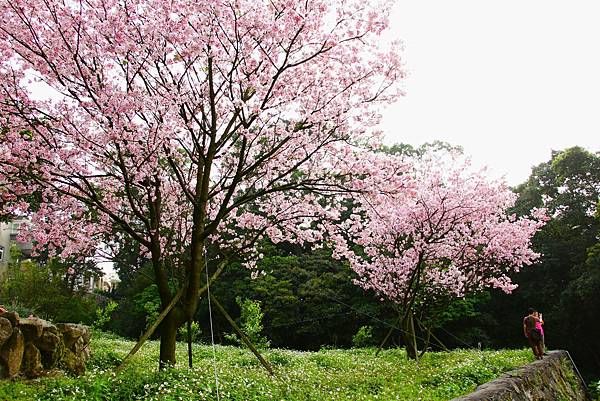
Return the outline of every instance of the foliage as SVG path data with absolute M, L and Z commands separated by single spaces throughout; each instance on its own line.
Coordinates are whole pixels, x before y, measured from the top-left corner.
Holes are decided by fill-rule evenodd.
M 591 396 L 593 401 L 600 401 L 600 381 L 596 381 L 598 382 L 592 382 L 588 384 L 588 388 L 590 392 L 590 396 Z
M 0 289 L 1 298 L 5 300 L 8 307 L 12 304 L 26 316 L 30 313 L 43 318 L 58 322 L 78 322 L 89 324 L 93 322 L 96 311 L 96 301 L 86 293 L 80 292 L 72 292 L 69 283 L 65 278 L 66 274 L 64 266 L 55 264 L 51 261 L 41 264 L 29 259 L 23 259 L 18 255 L 16 250 L 12 248 L 13 255 Z
M 260 301 L 248 299 L 243 299 L 240 297 L 236 297 L 236 302 L 240 308 L 240 312 L 239 325 L 242 332 L 246 335 L 253 345 L 259 348 L 265 349 L 270 347 L 270 341 L 262 335 L 263 328 L 263 324 L 262 322 L 264 315 L 261 309 L 261 305 Z M 245 344 L 236 334 L 226 335 L 226 338 L 241 345 Z
M 146 329 L 154 323 L 160 314 L 161 308 L 161 303 L 156 284 L 152 284 L 144 289 L 142 292 L 135 297 L 134 301 L 138 310 L 144 312 L 146 316 Z
M 357 348 L 366 347 L 374 345 L 373 336 L 373 328 L 370 326 L 361 326 L 354 336 L 352 338 L 352 342 L 353 346 Z
M 103 307 L 97 308 L 96 313 L 96 318 L 91 326 L 96 329 L 103 329 L 110 320 L 113 313 L 118 307 L 118 303 L 111 300 Z
M 7 310 L 16 312 L 20 317 L 26 317 L 31 315 L 36 316 L 40 316 L 40 314 L 33 308 L 27 305 L 23 305 L 19 303 L 15 300 L 10 300 L 7 304 L 1 305 Z
M 495 351 L 458 350 L 451 352 L 429 353 L 418 363 L 406 360 L 401 350 L 385 350 L 376 358 L 371 349 L 329 350 L 317 352 L 302 352 L 276 349 L 264 351 L 264 355 L 274 366 L 277 376 L 271 377 L 248 350 L 229 346 L 216 346 L 216 366 L 221 399 L 253 401 L 277 400 L 298 401 L 313 399 L 337 401 L 398 400 L 412 401 L 418 399 L 432 401 L 447 400 L 472 391 L 476 386 L 497 377 L 502 373 L 532 361 L 530 350 Z M 194 369 L 185 367 L 186 344 L 177 343 L 178 360 L 182 361 L 174 369 L 158 372 L 154 363 L 160 350 L 157 341 L 149 341 L 119 375 L 114 373 L 114 367 L 135 344 L 130 342 L 111 335 L 95 333 L 91 343 L 92 354 L 87 373 L 79 378 L 67 377 L 48 377 L 25 385 L 19 381 L 6 382 L 0 388 L 0 398 L 16 401 L 35 400 L 69 401 L 82 400 L 94 401 L 175 400 L 181 399 L 216 400 L 212 347 L 195 344 L 193 348 Z
M 187 341 L 189 333 L 191 335 L 191 342 L 201 342 L 202 337 L 202 331 L 198 322 L 196 321 L 192 321 L 189 327 L 189 332 L 188 334 L 188 323 L 179 328 L 178 333 L 178 341 Z
M 121 281 L 115 290 L 111 293 L 111 297 L 118 303 L 118 307 L 111 320 L 107 325 L 106 329 L 125 337 L 132 338 L 138 338 L 147 326 L 149 316 L 144 307 L 144 302 L 140 302 L 141 294 L 154 282 L 153 277 L 151 264 L 144 258 L 140 256 L 139 247 L 133 243 L 124 241 L 118 244 L 119 247 L 118 258 L 114 265 L 115 271 L 117 271 Z M 148 301 L 159 303 L 158 295 L 156 292 L 154 302 L 149 297 Z M 152 313 L 154 313 L 154 308 L 150 308 Z
M 375 338 L 382 338 L 395 315 L 389 303 L 382 303 L 370 293 L 366 293 L 351 282 L 356 276 L 345 261 L 333 259 L 331 250 L 326 247 L 319 249 L 310 249 L 283 242 L 277 244 L 261 243 L 261 252 L 265 255 L 257 264 L 258 275 L 253 279 L 248 271 L 238 263 L 229 265 L 211 291 L 235 319 L 240 317 L 239 307 L 235 302 L 236 296 L 261 301 L 261 309 L 264 313 L 263 324 L 263 334 L 277 347 L 305 350 L 317 350 L 324 346 L 352 347 L 352 335 L 363 325 L 373 325 Z M 219 313 L 213 313 L 214 328 L 217 340 L 225 331 L 231 331 L 230 326 Z M 204 333 L 208 333 L 208 303 L 204 299 L 195 318 L 202 324 Z

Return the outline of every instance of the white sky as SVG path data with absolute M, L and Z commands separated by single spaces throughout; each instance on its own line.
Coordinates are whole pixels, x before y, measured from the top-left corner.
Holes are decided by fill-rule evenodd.
M 477 165 L 488 165 L 495 175 L 505 175 L 509 184 L 516 185 L 528 177 L 532 166 L 549 159 L 551 149 L 557 150 L 576 145 L 598 152 L 600 147 L 600 1 L 592 0 L 557 1 L 553 0 L 509 0 L 497 1 L 475 0 L 398 0 L 391 19 L 391 36 L 402 39 L 405 49 L 403 56 L 409 75 L 405 84 L 406 95 L 385 111 L 382 126 L 388 143 L 403 142 L 415 145 L 438 139 L 462 146 Z

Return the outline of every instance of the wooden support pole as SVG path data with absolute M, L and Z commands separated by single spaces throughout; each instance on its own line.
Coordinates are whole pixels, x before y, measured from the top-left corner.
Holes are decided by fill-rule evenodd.
M 448 352 L 449 350 L 439 339 L 439 338 L 432 333 L 431 334 L 431 335 L 442 348 L 444 351 Z
M 385 345 L 395 329 L 395 327 L 391 327 L 387 334 L 379 346 L 375 354 L 375 356 L 379 356 L 378 355 L 384 346 Z
M 417 319 L 418 326 L 423 330 L 427 330 L 429 334 L 441 347 L 444 351 L 449 351 L 447 347 L 441 342 L 437 336 L 435 336 L 431 330 L 426 328 L 424 324 L 417 318 L 414 319 Z
M 192 344 L 192 324 L 191 326 L 192 321 L 190 318 L 187 322 L 187 333 L 188 353 L 188 365 L 190 369 L 193 368 Z
M 272 375 L 274 375 L 274 371 L 270 364 L 266 361 L 256 348 L 242 331 L 231 317 L 211 292 L 210 297 L 212 302 L 223 315 L 226 319 L 243 341 L 259 360 L 265 369 Z

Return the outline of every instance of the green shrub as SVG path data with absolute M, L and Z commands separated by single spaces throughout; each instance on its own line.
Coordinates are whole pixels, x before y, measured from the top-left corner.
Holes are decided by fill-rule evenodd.
M 193 320 L 190 325 L 191 338 L 192 342 L 201 342 L 202 331 L 198 322 Z M 188 325 L 186 321 L 183 326 L 179 328 L 178 333 L 178 340 L 181 341 L 187 342 L 188 338 Z
M 370 326 L 361 326 L 352 339 L 352 343 L 354 347 L 358 348 L 371 346 L 374 344 L 373 333 L 373 328 Z
M 96 329 L 100 329 L 104 328 L 111 318 L 112 313 L 117 309 L 118 303 L 112 300 L 106 304 L 105 308 L 96 308 L 96 318 L 92 326 L 92 327 Z
M 588 386 L 588 387 L 592 400 L 596 401 L 600 401 L 600 380 L 596 382 L 590 382 Z
M 156 320 L 160 314 L 161 308 L 161 303 L 160 298 L 158 292 L 158 287 L 156 284 L 152 284 L 147 287 L 140 293 L 135 296 L 134 300 L 137 310 L 145 313 L 146 317 L 146 324 L 145 329 L 151 326 Z
M 265 349 L 270 347 L 270 341 L 261 335 L 263 328 L 262 319 L 263 321 L 264 314 L 261 309 L 261 305 L 259 301 L 247 299 L 242 300 L 241 297 L 237 297 L 236 302 L 239 306 L 241 311 L 240 314 L 239 325 L 241 330 L 257 348 Z M 244 342 L 235 334 L 229 334 L 224 336 L 234 343 L 244 346 Z
M 61 297 L 56 300 L 57 304 L 56 309 L 53 314 L 51 310 L 49 313 L 51 318 L 57 322 L 69 322 L 80 323 L 88 325 L 92 325 L 96 313 L 97 305 L 93 299 L 78 295 Z
M 7 272 L 0 286 L 0 299 L 9 300 L 11 305 L 6 305 L 9 309 L 13 309 L 22 316 L 34 315 L 46 319 L 58 322 L 71 322 L 89 324 L 93 322 L 97 306 L 95 300 L 84 293 L 74 292 L 66 285 L 65 276 L 65 269 L 63 265 L 58 266 L 51 261 L 41 264 L 28 259 L 22 260 L 18 250 L 12 248 L 11 253 L 11 259 L 17 261 L 9 264 Z
M 26 305 L 23 305 L 18 302 L 19 301 L 13 300 L 10 303 L 6 304 L 4 304 L 4 306 L 7 310 L 16 312 L 20 317 L 27 317 L 31 315 L 35 316 L 39 316 L 38 312 L 33 308 Z

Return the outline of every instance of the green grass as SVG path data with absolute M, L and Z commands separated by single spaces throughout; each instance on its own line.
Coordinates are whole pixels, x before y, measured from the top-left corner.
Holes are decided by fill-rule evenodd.
M 427 353 L 419 363 L 407 360 L 404 351 L 395 349 L 381 352 L 378 357 L 374 356 L 374 349 L 326 350 L 318 352 L 303 352 L 275 349 L 263 352 L 276 371 L 276 377 L 271 377 L 248 350 L 226 346 L 216 346 L 216 363 L 220 400 L 284 400 L 288 401 L 313 400 L 387 400 L 447 400 L 471 391 L 478 385 L 498 377 L 501 373 L 533 361 L 529 350 L 484 351 L 460 350 L 444 353 Z M 187 369 L 186 344 L 178 344 L 178 366 L 162 373 L 157 371 L 159 344 L 153 341 L 146 343 L 121 374 L 115 374 L 114 369 L 135 343 L 104 333 L 95 333 L 91 346 L 93 354 L 86 374 L 81 377 L 58 376 L 29 381 L 0 382 L 0 400 L 191 400 L 216 400 L 212 346 L 198 345 L 194 346 L 194 369 Z

